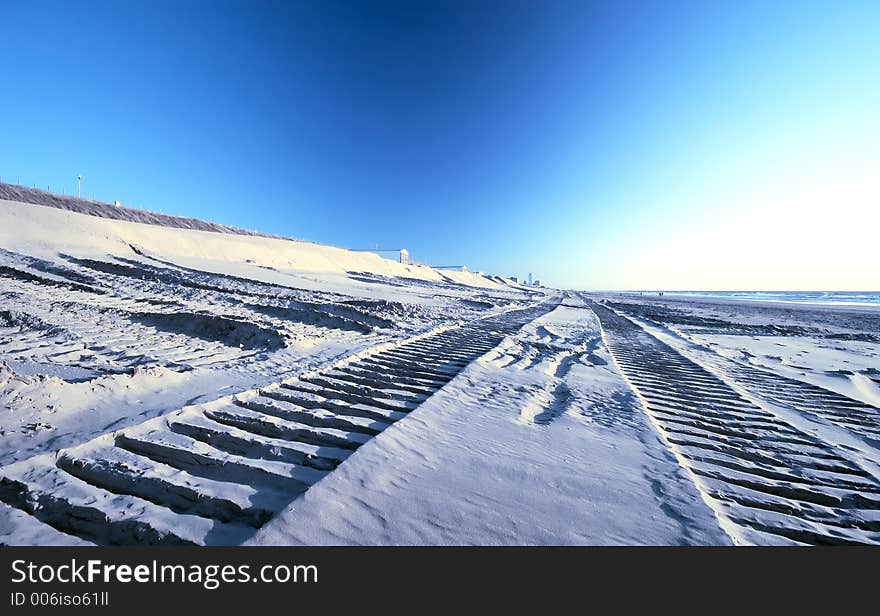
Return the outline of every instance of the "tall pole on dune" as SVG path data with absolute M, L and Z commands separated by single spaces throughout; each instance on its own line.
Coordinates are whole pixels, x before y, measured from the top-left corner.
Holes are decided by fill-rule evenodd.
M 82 176 L 78 174 L 77 179 L 77 197 L 81 199 L 81 182 Z

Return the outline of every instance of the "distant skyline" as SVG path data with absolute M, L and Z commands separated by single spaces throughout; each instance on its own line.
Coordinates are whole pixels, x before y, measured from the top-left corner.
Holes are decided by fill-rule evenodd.
M 530 272 L 547 285 L 591 289 L 802 290 L 880 290 L 880 35 L 880 2 L 679 2 L 499 1 L 425 2 L 11 2 L 3 7 L 4 33 L 0 41 L 0 71 L 5 87 L 0 102 L 0 178 L 75 195 L 77 174 L 82 174 L 84 196 L 345 247 L 406 247 L 418 263 L 467 265 L 470 269 L 526 278 Z

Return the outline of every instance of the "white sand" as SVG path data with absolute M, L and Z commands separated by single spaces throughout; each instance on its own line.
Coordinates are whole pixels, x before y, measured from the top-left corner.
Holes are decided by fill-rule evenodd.
M 0 200 L 0 501 L 0 543 L 64 543 L 445 544 L 707 544 L 880 542 L 880 332 L 879 311 L 670 298 L 603 297 L 531 289 L 475 274 L 407 266 L 370 254 L 282 239 L 162 227 Z

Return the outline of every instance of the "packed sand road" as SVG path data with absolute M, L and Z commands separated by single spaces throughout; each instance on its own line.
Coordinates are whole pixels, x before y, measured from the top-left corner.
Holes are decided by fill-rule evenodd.
M 687 475 L 654 429 L 635 395 L 618 372 L 602 340 L 598 320 L 577 293 L 566 292 L 563 303 L 504 338 L 500 344 L 468 365 L 459 375 L 408 416 L 359 449 L 356 455 L 279 513 L 246 542 L 251 545 L 727 545 L 732 542 Z
M 512 310 L 380 348 L 372 352 L 361 352 L 323 371 L 305 374 L 261 389 L 210 404 L 188 407 L 54 454 L 29 459 L 0 468 L 0 499 L 5 505 L 1 513 L 12 530 L 4 536 L 7 543 L 27 543 L 38 535 L 43 543 L 93 543 L 103 545 L 240 544 L 282 508 L 332 471 L 358 448 L 421 405 L 475 359 L 499 344 L 505 337 L 560 304 L 556 297 L 523 309 Z
M 795 425 L 773 406 L 763 403 L 762 396 L 783 397 L 786 403 L 802 406 L 804 411 L 863 429 L 869 428 L 877 410 L 812 385 L 743 366 L 734 375 L 745 387 L 736 390 L 711 369 L 695 362 L 616 311 L 595 302 L 589 302 L 602 324 L 604 338 L 618 366 L 642 401 L 650 417 L 715 512 L 727 532 L 739 543 L 880 544 L 880 480 L 853 450 L 823 436 L 823 432 Z
M 331 366 L 213 402 L 189 406 L 50 455 L 38 456 L 0 468 L 0 518 L 5 543 L 92 543 L 102 545 L 219 545 L 249 543 L 454 542 L 629 542 L 777 544 L 880 543 L 880 481 L 849 448 L 793 422 L 757 394 L 779 396 L 781 386 L 812 392 L 788 400 L 798 405 L 806 400 L 827 414 L 835 407 L 816 404 L 846 397 L 750 372 L 742 381 L 756 396 L 730 385 L 730 375 L 705 362 L 698 363 L 608 306 L 569 293 L 560 305 L 560 297 L 361 351 Z M 541 493 L 530 488 L 515 496 L 504 491 L 529 482 L 573 482 L 571 488 Z M 570 537 L 534 511 L 548 507 L 572 526 Z M 489 513 L 479 494 L 495 500 L 497 537 L 481 525 Z M 395 425 L 394 436 L 362 458 L 360 448 Z M 648 429 L 660 435 L 656 449 L 631 412 L 647 414 Z M 385 540 L 363 521 L 352 515 L 384 518 Z M 637 397 L 631 405 L 614 381 L 617 370 Z M 611 478 L 637 502 L 625 506 L 618 490 L 608 493 Z M 457 493 L 431 509 L 429 494 L 451 491 Z M 423 488 L 427 495 L 412 487 L 420 474 L 437 473 Z M 594 529 L 588 525 L 604 511 L 616 519 Z M 489 465 L 499 463 L 470 478 L 465 465 Z M 592 463 L 584 456 L 604 445 L 608 450 Z M 444 516 L 474 516 L 447 527 Z M 655 494 L 637 492 L 646 479 Z M 418 408 L 421 418 L 400 423 Z M 627 509 L 637 513 L 632 521 L 621 513 Z M 359 458 L 343 465 L 357 450 Z

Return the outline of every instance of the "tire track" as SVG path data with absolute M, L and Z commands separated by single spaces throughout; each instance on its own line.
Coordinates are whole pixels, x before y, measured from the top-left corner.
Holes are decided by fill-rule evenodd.
M 706 354 L 700 357 L 713 369 L 724 375 L 728 382 L 734 382 L 748 392 L 766 401 L 821 419 L 850 431 L 869 440 L 876 447 L 880 439 L 880 408 L 820 386 L 726 357 L 711 349 L 705 348 Z M 617 309 L 630 316 L 636 316 L 618 304 Z M 677 332 L 671 330 L 670 334 L 680 337 Z
M 41 456 L 0 468 L 0 501 L 28 513 L 36 522 L 99 545 L 216 545 L 241 543 L 277 512 L 333 470 L 362 445 L 419 406 L 471 362 L 499 344 L 503 338 L 559 304 L 555 300 L 481 319 L 348 359 L 317 373 L 309 373 L 259 390 L 199 407 L 188 407 L 52 455 Z
M 819 386 L 738 362 L 727 360 L 719 367 L 734 381 L 761 397 L 828 421 L 862 436 L 880 441 L 880 409 Z
M 880 481 L 843 455 L 838 448 L 794 427 L 780 417 L 745 398 L 712 373 L 688 359 L 629 320 L 603 306 L 589 302 L 601 323 L 605 340 L 621 372 L 641 398 L 648 413 L 725 527 L 738 541 L 748 543 L 853 544 L 880 544 Z

